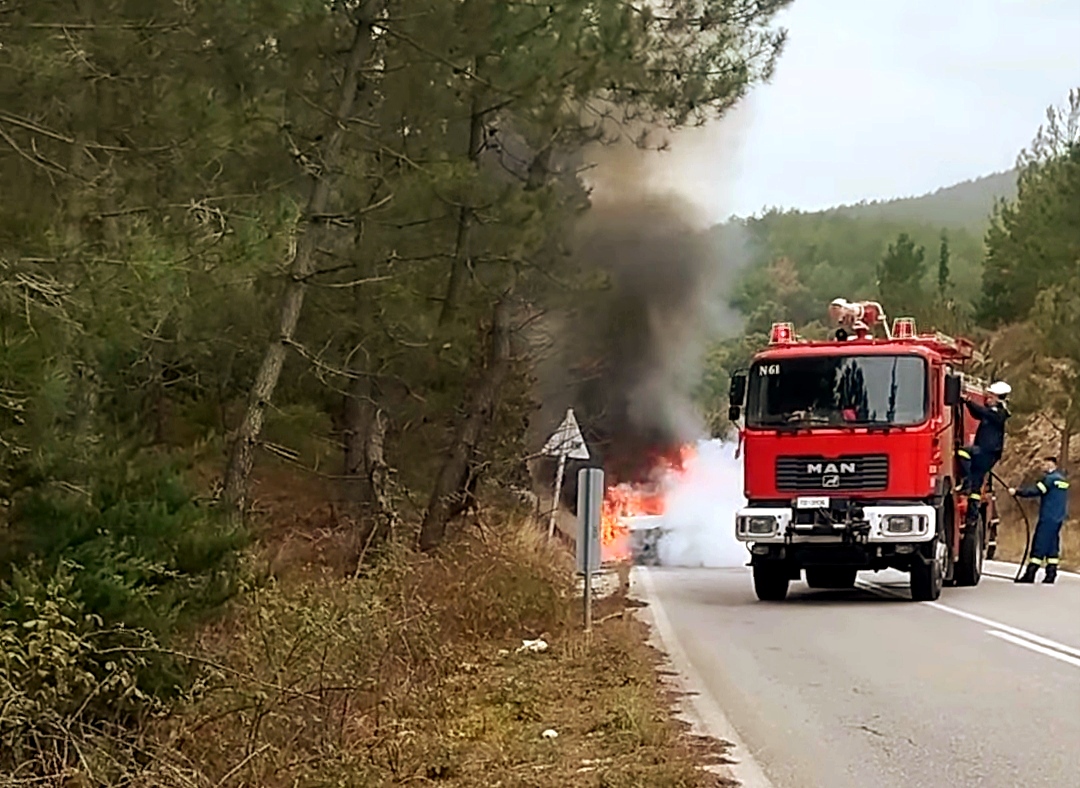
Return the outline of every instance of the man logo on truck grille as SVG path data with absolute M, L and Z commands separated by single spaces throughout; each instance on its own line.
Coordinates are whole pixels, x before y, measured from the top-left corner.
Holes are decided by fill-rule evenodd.
M 809 474 L 851 474 L 856 472 L 856 464 L 853 462 L 842 462 L 838 463 L 832 462 L 825 463 L 821 462 L 812 462 L 807 464 L 806 471 Z
M 852 462 L 827 463 L 821 462 L 812 462 L 807 464 L 806 468 L 807 474 L 820 475 L 822 489 L 839 488 L 842 474 L 854 474 L 856 470 L 856 464 Z

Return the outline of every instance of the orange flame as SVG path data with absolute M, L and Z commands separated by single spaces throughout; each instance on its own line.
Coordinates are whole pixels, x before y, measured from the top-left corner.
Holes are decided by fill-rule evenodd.
M 693 445 L 680 446 L 672 455 L 660 456 L 649 474 L 649 481 L 639 484 L 624 482 L 607 488 L 601 512 L 601 531 L 602 561 L 625 561 L 631 559 L 630 529 L 625 519 L 632 517 L 665 514 L 665 499 L 664 482 L 683 474 L 688 463 L 697 452 Z

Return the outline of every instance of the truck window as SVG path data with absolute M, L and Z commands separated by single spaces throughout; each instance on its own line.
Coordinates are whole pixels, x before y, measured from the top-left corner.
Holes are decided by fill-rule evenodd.
M 922 357 L 908 355 L 844 355 L 840 356 L 807 356 L 757 361 L 750 368 L 746 426 L 795 426 L 818 425 L 841 426 L 877 425 L 909 426 L 921 423 L 927 419 L 927 363 Z

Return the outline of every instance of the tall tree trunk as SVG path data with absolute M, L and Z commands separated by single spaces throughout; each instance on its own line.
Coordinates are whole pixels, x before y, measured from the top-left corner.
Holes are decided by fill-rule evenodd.
M 1068 471 L 1070 463 L 1070 447 L 1071 439 L 1076 427 L 1075 418 L 1073 411 L 1073 404 L 1071 399 L 1063 417 L 1063 424 L 1060 437 L 1059 449 L 1058 453 L 1059 467 L 1064 471 Z
M 349 560 L 359 567 L 369 549 L 387 540 L 396 529 L 399 521 L 390 492 L 390 469 L 386 461 L 384 452 L 387 423 L 386 415 L 377 403 L 377 389 L 368 378 L 357 378 L 353 382 L 345 402 L 343 417 L 343 447 L 346 481 L 346 495 L 350 506 L 359 516 L 360 526 L 355 535 L 355 549 Z
M 343 397 L 342 426 L 343 472 L 345 479 L 345 496 L 350 504 L 362 508 L 372 501 L 372 492 L 367 482 L 367 446 L 377 413 L 369 378 L 359 376 L 350 382 L 348 394 Z
M 231 450 L 224 481 L 223 502 L 233 513 L 242 513 L 246 506 L 247 489 L 256 448 L 265 418 L 265 413 L 278 383 L 288 347 L 292 340 L 302 310 L 308 279 L 315 270 L 319 216 L 326 214 L 341 157 L 348 122 L 362 87 L 361 70 L 374 51 L 373 23 L 386 2 L 370 2 L 358 16 L 355 25 L 355 36 L 348 56 L 337 107 L 322 151 L 321 170 L 313 176 L 309 198 L 298 228 L 298 236 L 279 315 L 277 335 L 269 344 L 251 389 L 246 411 Z
M 171 414 L 171 405 L 163 378 L 164 374 L 164 369 L 159 369 L 151 385 L 151 407 L 153 412 L 154 430 L 153 441 L 155 445 L 160 446 L 165 444 L 168 436 L 169 419 Z
M 349 502 L 365 515 L 386 518 L 392 516 L 388 489 L 390 470 L 385 458 L 385 443 L 387 428 L 386 414 L 378 404 L 381 391 L 366 377 L 357 377 L 352 382 L 342 410 L 344 474 L 346 478 L 346 496 Z
M 419 542 L 421 550 L 430 551 L 442 543 L 457 500 L 469 494 L 471 467 L 482 436 L 492 419 L 498 400 L 498 395 L 508 373 L 510 362 L 509 294 L 505 294 L 494 307 L 488 359 L 467 403 L 464 417 L 457 429 L 451 446 L 437 478 L 430 502 L 421 526 Z
M 439 326 L 445 325 L 453 319 L 463 291 L 470 259 L 469 244 L 474 221 L 473 208 L 464 204 L 459 207 L 454 252 L 445 296 L 439 318 Z M 478 86 L 474 91 L 470 106 L 470 124 L 467 157 L 475 167 L 484 145 L 484 120 L 486 113 L 481 107 L 482 97 Z M 474 70 L 479 67 L 476 63 Z

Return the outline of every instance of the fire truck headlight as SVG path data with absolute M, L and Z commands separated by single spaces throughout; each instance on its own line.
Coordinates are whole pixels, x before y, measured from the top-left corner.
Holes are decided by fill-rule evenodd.
M 910 515 L 890 515 L 885 518 L 884 527 L 885 531 L 892 534 L 908 534 L 913 533 L 916 529 L 916 525 L 917 517 Z
M 746 528 L 748 534 L 759 536 L 765 536 L 772 535 L 777 530 L 777 519 L 773 516 L 753 516 L 747 518 Z

